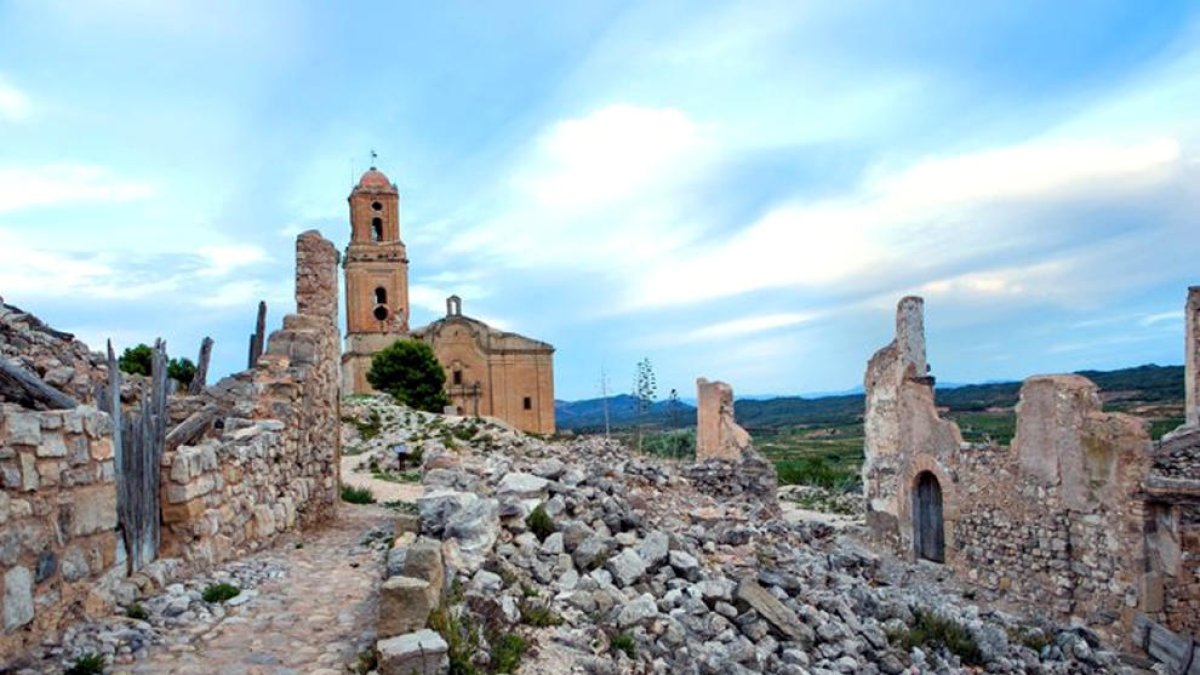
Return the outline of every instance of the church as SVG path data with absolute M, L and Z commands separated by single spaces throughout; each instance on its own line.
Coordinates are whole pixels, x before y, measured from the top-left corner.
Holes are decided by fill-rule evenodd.
M 374 355 L 400 338 L 419 339 L 430 345 L 446 373 L 446 390 L 456 414 L 496 417 L 523 431 L 544 434 L 555 432 L 553 384 L 553 345 L 497 329 L 462 313 L 462 300 L 456 296 L 448 297 L 446 316 L 423 327 L 409 330 L 408 257 L 399 231 L 399 189 L 381 172 L 372 166 L 361 178 L 349 196 L 351 239 L 343 258 L 346 301 L 346 347 L 342 357 L 342 391 L 350 395 L 373 392 L 366 378 Z

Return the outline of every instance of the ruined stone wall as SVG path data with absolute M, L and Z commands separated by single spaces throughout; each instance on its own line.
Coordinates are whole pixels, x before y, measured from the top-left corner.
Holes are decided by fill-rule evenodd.
M 1141 541 L 1146 509 L 1138 494 L 1151 465 L 1149 437 L 1140 419 L 1102 412 L 1095 384 L 1074 375 L 1033 377 L 1024 383 L 1017 409 L 1017 434 L 1010 448 L 964 444 L 957 426 L 937 416 L 931 379 L 926 374 L 920 298 L 904 298 L 897 309 L 896 339 L 870 359 L 865 380 L 866 392 L 864 487 L 867 499 L 867 524 L 876 544 L 909 558 L 916 555 L 919 536 L 914 499 L 922 474 L 932 474 L 940 494 L 945 564 L 983 589 L 1062 618 L 1076 618 L 1103 632 L 1128 624 L 1139 605 L 1139 591 L 1145 560 Z
M 221 410 L 217 423 L 200 442 L 168 451 L 163 458 L 163 555 L 180 556 L 194 565 L 207 566 L 270 544 L 277 533 L 314 524 L 331 517 L 338 502 L 339 428 L 339 337 L 337 327 L 337 254 L 331 243 L 309 231 L 297 239 L 297 307 L 301 313 L 285 317 L 282 329 L 271 333 L 266 350 L 256 368 L 223 381 L 199 398 Z M 203 407 L 192 401 L 188 409 Z
M 733 390 L 730 385 L 718 381 L 710 382 L 704 378 L 697 378 L 697 425 L 696 456 L 697 462 L 713 459 L 729 461 L 739 461 L 750 444 L 750 435 L 735 422 Z
M 64 411 L 31 411 L 12 404 L 0 404 L 0 596 L 3 600 L 0 663 L 38 642 L 41 637 L 85 616 L 97 616 L 109 607 L 100 587 L 113 583 L 123 574 L 124 546 L 117 539 L 116 493 L 111 420 L 107 414 L 86 406 Z
M 1189 287 L 1187 302 L 1185 306 L 1185 423 L 1190 426 L 1200 425 L 1200 286 Z

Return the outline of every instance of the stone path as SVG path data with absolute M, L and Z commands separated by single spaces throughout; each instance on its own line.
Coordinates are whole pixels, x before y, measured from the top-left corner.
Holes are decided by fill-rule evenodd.
M 412 502 L 424 494 L 424 486 L 419 483 L 400 483 L 376 479 L 367 471 L 359 466 L 367 459 L 361 455 L 343 456 L 341 462 L 341 481 L 343 485 L 347 485 L 357 488 L 369 488 L 379 503 L 394 501 Z
M 341 504 L 336 521 L 319 530 L 303 533 L 301 549 L 289 542 L 249 557 L 267 559 L 287 569 L 286 577 L 259 585 L 257 595 L 241 606 L 230 608 L 228 616 L 214 624 L 204 624 L 164 636 L 164 643 L 151 648 L 148 656 L 131 665 L 117 668 L 114 672 L 128 675 L 145 673 L 249 675 L 290 674 L 342 675 L 347 665 L 355 663 L 359 651 L 373 643 L 377 606 L 377 590 L 381 580 L 383 560 L 381 552 L 360 544 L 371 527 L 391 525 L 394 512 L 378 507 Z

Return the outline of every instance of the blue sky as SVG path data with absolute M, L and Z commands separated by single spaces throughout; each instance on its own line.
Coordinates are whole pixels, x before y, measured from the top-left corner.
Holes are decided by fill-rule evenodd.
M 1188 284 L 1200 284 L 1200 4 L 1164 2 L 952 2 L 356 3 L 0 0 L 0 296 L 99 347 L 110 336 L 122 347 L 164 336 L 174 355 L 193 356 L 204 334 L 215 338 L 214 367 L 221 375 L 241 368 L 258 298 L 269 301 L 272 327 L 292 308 L 293 235 L 314 227 L 343 247 L 348 237 L 346 196 L 374 150 L 402 194 L 402 235 L 409 249 L 414 324 L 437 318 L 451 292 L 464 296 L 464 312 L 556 345 L 556 394 L 569 399 L 597 396 L 602 366 L 614 392 L 629 390 L 637 359 L 651 358 L 661 387 L 692 396 L 696 376 L 725 379 L 742 395 L 842 390 L 860 384 L 867 357 L 891 338 L 893 306 L 906 293 L 926 297 L 930 363 L 941 381 L 966 382 L 1081 369 L 1182 362 L 1182 308 Z

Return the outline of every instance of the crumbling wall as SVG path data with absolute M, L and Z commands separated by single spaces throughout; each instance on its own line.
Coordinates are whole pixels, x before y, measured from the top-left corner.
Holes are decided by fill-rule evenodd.
M 212 429 L 198 442 L 167 451 L 164 457 L 163 555 L 176 555 L 203 567 L 270 544 L 277 533 L 330 519 L 338 502 L 338 466 L 340 461 L 337 302 L 337 253 L 333 245 L 313 230 L 298 237 L 296 289 L 298 314 L 285 317 L 282 329 L 272 333 L 265 352 L 254 369 L 226 379 L 184 407 L 195 411 L 211 404 L 220 410 Z
M 1191 286 L 1188 291 L 1188 297 L 1185 307 L 1185 424 L 1189 426 L 1200 426 L 1200 286 Z
M 921 299 L 908 297 L 897 306 L 896 338 L 871 358 L 866 374 L 864 489 L 867 499 L 869 533 L 878 545 L 906 556 L 916 556 L 915 493 L 921 475 L 932 474 L 939 489 L 945 564 L 984 589 L 1064 617 L 1078 618 L 1101 630 L 1129 623 L 1138 603 L 1143 560 L 1141 536 L 1146 510 L 1137 496 L 1150 465 L 1148 435 L 1140 419 L 1102 412 L 1095 384 L 1075 375 L 1033 377 L 1024 382 L 1017 410 L 1017 433 L 1011 447 L 965 444 L 954 422 L 940 419 L 934 402 L 933 381 L 926 373 Z
M 735 422 L 733 392 L 731 385 L 718 381 L 711 382 L 703 378 L 697 378 L 697 420 L 696 461 L 701 462 L 711 459 L 739 462 L 743 453 L 750 445 L 750 435 Z
M 1153 455 L 1153 467 L 1145 482 L 1146 515 L 1145 528 L 1146 572 L 1142 580 L 1140 608 L 1149 616 L 1174 631 L 1192 635 L 1200 634 L 1200 428 L 1185 425 L 1166 436 L 1156 444 Z

